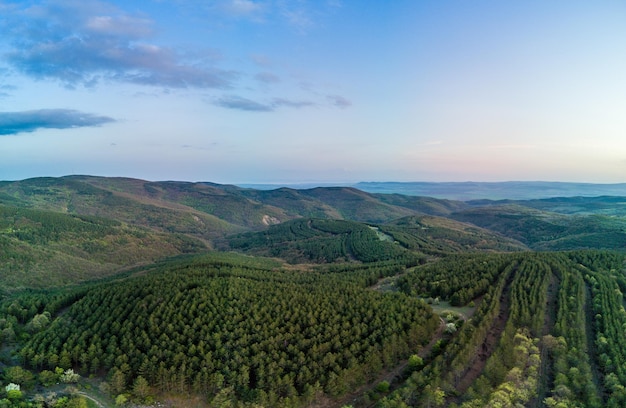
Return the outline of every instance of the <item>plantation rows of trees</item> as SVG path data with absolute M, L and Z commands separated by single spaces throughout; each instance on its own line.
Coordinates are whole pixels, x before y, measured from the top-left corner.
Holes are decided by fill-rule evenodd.
M 522 249 L 522 245 L 506 238 L 493 236 L 478 228 L 460 224 L 450 225 L 450 221 L 435 217 L 427 217 L 409 216 L 380 226 L 381 230 L 393 237 L 401 246 L 408 249 L 434 255 L 444 255 L 454 252 L 471 252 L 495 250 L 502 251 L 516 251 Z
M 453 394 L 460 381 L 467 376 L 472 361 L 477 358 L 477 350 L 481 348 L 501 311 L 501 301 L 505 299 L 504 292 L 508 286 L 517 263 L 517 259 L 509 256 L 502 260 L 491 263 L 496 282 L 488 288 L 471 319 L 466 322 L 454 336 L 447 335 L 437 342 L 430 355 L 426 357 L 424 367 L 420 370 L 413 372 L 402 387 L 379 402 L 381 407 L 436 406 L 443 406 L 447 398 Z M 419 287 L 407 286 L 407 282 L 413 282 L 418 286 L 424 282 L 420 279 L 415 279 L 415 275 L 425 277 L 422 273 L 426 270 L 440 271 L 437 266 L 427 265 L 416 269 L 403 278 L 407 278 L 402 284 L 402 289 L 413 293 L 428 294 Z M 464 284 L 471 286 L 471 268 L 463 269 L 463 263 L 457 263 L 454 258 L 449 261 L 451 265 L 457 265 L 455 271 L 465 276 Z M 480 261 L 475 263 L 471 262 L 467 265 L 483 265 L 488 259 L 479 255 Z M 498 274 L 501 264 L 505 265 L 504 269 Z M 468 262 L 473 258 L 467 258 Z
M 537 389 L 541 359 L 538 346 L 544 320 L 548 284 L 551 276 L 550 268 L 541 257 L 527 255 L 521 261 L 516 269 L 509 288 L 508 305 L 508 317 L 497 346 L 486 362 L 483 373 L 473 384 L 463 398 L 470 400 L 460 405 L 465 408 L 491 406 L 514 406 L 518 404 L 525 405 L 537 395 Z
M 239 400 L 266 406 L 295 405 L 311 400 L 319 391 L 338 396 L 357 385 L 372 379 L 384 368 L 392 367 L 430 339 L 440 323 L 438 318 L 423 301 L 398 293 L 380 294 L 340 277 L 349 274 L 338 270 L 306 274 L 282 272 L 223 264 L 203 265 L 199 263 L 188 267 L 173 267 L 145 276 L 91 290 L 46 328 L 34 335 L 21 350 L 20 357 L 32 369 L 74 368 L 84 375 L 108 373 L 110 391 L 114 394 L 120 394 L 132 388 L 138 380 L 164 391 L 199 393 L 215 399 L 229 392 Z M 360 272 L 366 280 L 369 272 Z
M 231 248 L 253 254 L 280 257 L 292 263 L 308 262 L 325 263 L 354 260 L 365 262 L 372 262 L 390 260 L 412 259 L 418 256 L 405 250 L 390 242 L 382 241 L 373 230 L 364 224 L 349 221 L 320 219 L 298 219 L 271 226 L 267 231 L 246 233 L 230 239 L 229 244 Z
M 595 347 L 601 370 L 604 376 L 604 386 L 608 395 L 608 406 L 615 407 L 621 407 L 626 406 L 626 338 L 625 334 L 626 328 L 626 312 L 624 308 L 624 297 L 617 283 L 614 275 L 605 270 L 605 273 L 591 272 L 584 276 L 591 287 L 592 299 L 592 307 L 594 315 L 595 341 Z
M 515 256 L 510 254 L 494 255 L 478 255 L 461 254 L 449 256 L 439 262 L 431 264 L 426 267 L 418 268 L 410 273 L 403 276 L 397 281 L 397 286 L 405 293 L 424 297 L 428 296 L 449 299 L 453 306 L 464 305 L 486 293 L 501 276 L 503 271 Z
M 624 282 L 624 255 L 617 253 L 596 251 L 563 253 L 536 253 L 495 255 L 491 263 L 481 255 L 460 264 L 468 268 L 456 267 L 456 257 L 438 263 L 419 267 L 401 279 L 403 290 L 426 295 L 429 289 L 448 299 L 461 288 L 481 287 L 480 278 L 485 275 L 494 277 L 474 315 L 464 324 L 455 336 L 443 339 L 427 359 L 424 368 L 412 373 L 403 387 L 379 402 L 382 407 L 458 405 L 463 407 L 536 406 L 563 407 L 624 406 L 624 368 L 626 315 L 621 287 Z M 589 283 L 591 298 L 587 298 L 585 278 Z M 443 282 L 450 283 L 447 290 L 440 291 Z M 601 372 L 594 374 L 593 365 L 599 365 Z M 445 278 L 445 269 L 454 270 Z M 592 302 L 593 316 L 587 302 Z
M 580 407 L 625 406 L 626 315 L 623 292 L 626 287 L 623 253 L 596 251 L 560 253 L 456 254 L 428 263 L 421 257 L 393 259 L 368 263 L 323 264 L 303 270 L 287 271 L 274 260 L 230 254 L 180 257 L 164 263 L 129 271 L 109 281 L 73 289 L 5 294 L 0 304 L 0 340 L 5 344 L 20 344 L 19 359 L 30 371 L 44 373 L 72 369 L 84 376 L 94 375 L 106 377 L 105 389 L 115 396 L 132 395 L 141 400 L 154 392 L 199 394 L 216 406 L 233 403 L 242 406 L 304 406 L 324 394 L 333 398 L 377 379 L 383 370 L 393 368 L 430 342 L 437 339 L 428 353 L 408 365 L 403 386 L 390 393 L 388 382 L 379 386 L 377 407 L 439 406 L 476 407 L 517 406 Z M 458 306 L 477 305 L 471 314 L 443 323 L 422 298 L 437 297 Z M 313 228 L 315 233 L 345 234 L 346 239 L 355 232 L 350 224 L 321 222 Z M 382 293 L 371 289 L 381 278 L 397 276 L 397 292 Z M 311 234 L 310 221 L 300 225 L 303 234 Z
M 543 337 L 543 345 L 554 361 L 554 373 L 551 394 L 546 400 L 546 406 L 594 407 L 601 406 L 600 400 L 601 389 L 597 388 L 594 382 L 591 364 L 593 360 L 591 349 L 587 341 L 588 337 L 588 323 L 586 313 L 587 300 L 585 283 L 577 265 L 572 265 L 571 261 L 565 255 L 555 255 L 550 258 L 550 264 L 555 277 L 559 282 L 559 287 L 557 295 L 556 314 L 553 332 Z

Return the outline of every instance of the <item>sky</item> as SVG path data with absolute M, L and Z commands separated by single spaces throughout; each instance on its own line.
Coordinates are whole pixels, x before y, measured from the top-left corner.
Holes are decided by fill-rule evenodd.
M 226 183 L 348 183 L 363 181 L 562 181 L 606 183 L 626 182 L 626 1 L 533 0 L 515 1 L 390 0 L 158 0 L 102 1 L 82 0 L 0 1 L 0 181 L 77 174 Z

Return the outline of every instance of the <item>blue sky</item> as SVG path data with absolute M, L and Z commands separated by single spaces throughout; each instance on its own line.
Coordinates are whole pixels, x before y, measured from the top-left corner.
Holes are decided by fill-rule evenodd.
M 599 182 L 626 182 L 626 3 L 619 1 L 479 1 L 276 0 L 0 1 L 0 181 L 73 174 L 134 177 L 152 180 L 211 181 L 221 183 L 266 183 L 396 181 L 484 181 L 529 180 Z

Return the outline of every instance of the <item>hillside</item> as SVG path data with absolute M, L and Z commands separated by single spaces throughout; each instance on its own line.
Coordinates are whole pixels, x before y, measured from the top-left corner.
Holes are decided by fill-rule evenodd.
M 231 186 L 208 183 L 166 182 L 153 182 L 131 179 L 82 176 L 67 176 L 69 177 L 32 179 L 15 182 L 4 182 L 0 184 L 0 203 L 87 215 L 96 215 L 165 229 L 179 228 L 180 224 L 189 224 L 186 218 L 194 215 L 201 218 L 206 227 L 202 234 L 209 236 L 243 228 L 262 228 L 270 224 L 300 217 L 338 218 L 366 222 L 381 222 L 416 213 L 417 210 L 386 203 L 369 194 L 351 188 L 323 188 L 308 190 L 279 189 L 272 191 L 249 190 Z M 144 214 L 153 212 L 155 216 L 149 217 Z
M 626 217 L 621 217 L 598 215 L 568 215 L 538 210 L 518 204 L 506 204 L 474 208 L 452 214 L 451 217 L 462 222 L 467 222 L 498 233 L 521 242 L 536 250 L 565 250 L 598 248 L 626 250 Z
M 109 275 L 130 265 L 152 262 L 165 256 L 206 250 L 205 243 L 186 235 L 173 233 L 161 233 L 134 227 L 118 221 L 98 217 L 70 215 L 56 212 L 0 205 L 0 276 L 2 280 L 2 289 L 31 288 L 65 285 Z
M 293 406 L 343 406 L 347 395 L 354 406 L 490 406 L 496 404 L 524 406 L 620 406 L 626 402 L 622 390 L 626 380 L 619 368 L 625 360 L 622 331 L 611 329 L 626 324 L 621 308 L 626 284 L 625 254 L 586 251 L 565 253 L 461 254 L 405 270 L 401 263 L 337 264 L 306 271 L 280 268 L 280 264 L 268 260 L 224 254 L 182 258 L 135 270 L 116 279 L 59 292 L 25 293 L 0 301 L 0 340 L 8 344 L 20 336 L 19 355 L 27 370 L 45 373 L 72 368 L 84 376 L 108 373 L 106 389 L 114 396 L 124 394 L 138 402 L 182 394 L 199 401 L 200 406 L 282 407 Z M 395 291 L 377 291 L 369 288 L 380 279 L 395 279 Z M 448 304 L 435 315 L 425 298 Z M 397 374 L 387 381 L 389 370 Z
M 2 407 L 84 407 L 90 397 L 103 406 L 158 402 L 163 406 L 230 407 L 479 407 L 489 406 L 578 407 L 625 406 L 625 345 L 622 333 L 626 323 L 626 224 L 624 197 L 577 197 L 534 200 L 458 201 L 393 194 L 373 194 L 347 187 L 259 190 L 211 183 L 153 182 L 133 179 L 75 176 L 0 183 L 0 401 Z M 57 383 L 77 382 L 78 394 Z
M 279 257 L 291 263 L 320 263 L 347 262 L 352 260 L 364 262 L 373 262 L 407 258 L 416 258 L 416 256 L 396 245 L 390 237 L 380 233 L 377 228 L 355 222 L 339 220 L 311 219 L 299 219 L 272 226 L 263 232 L 251 232 L 232 237 L 229 241 L 230 248 L 250 254 L 265 256 Z
M 221 235 L 226 232 L 237 231 L 239 227 L 204 212 L 198 211 L 181 203 L 151 197 L 148 191 L 150 183 L 141 180 L 114 178 L 105 178 L 82 176 L 71 176 L 59 178 L 40 178 L 8 183 L 0 184 L 1 199 L 8 196 L 7 204 L 71 214 L 93 216 L 115 220 L 164 232 L 187 233 L 203 238 Z
M 591 248 L 626 249 L 626 199 L 618 197 L 577 197 L 519 201 L 497 201 L 485 200 L 464 202 L 394 194 L 371 194 L 351 188 L 327 187 L 299 190 L 284 188 L 273 190 L 256 190 L 212 183 L 166 182 L 150 182 L 136 179 L 83 176 L 69 176 L 60 178 L 41 178 L 12 182 L 0 182 L 0 204 L 7 214 L 20 208 L 27 211 L 20 217 L 6 215 L 1 236 L 5 262 L 1 268 L 6 287 L 57 285 L 109 274 L 118 269 L 151 261 L 163 257 L 212 248 L 228 248 L 227 242 L 236 242 L 232 237 L 247 231 L 263 231 L 260 236 L 276 233 L 281 228 L 264 231 L 272 225 L 299 219 L 330 219 L 360 222 L 376 226 L 402 248 L 428 254 L 440 254 L 463 251 L 513 251 L 529 248 L 537 250 L 565 250 Z M 290 262 L 325 262 L 360 259 L 344 247 L 347 239 L 325 232 L 326 236 L 283 245 L 274 243 L 272 247 L 233 244 L 232 248 L 258 254 L 283 257 Z M 63 230 L 79 219 L 110 225 L 106 236 L 93 235 L 89 229 L 79 232 Z M 33 238 L 54 229 L 54 237 Z M 52 279 L 40 279 L 47 272 L 51 273 Z M 389 244 L 380 240 L 377 245 L 384 246 Z M 325 248 L 320 253 L 316 246 Z
M 624 255 L 604 252 L 573 252 L 569 253 L 539 253 L 533 254 L 453 257 L 436 264 L 419 268 L 400 279 L 398 283 L 404 292 L 428 296 L 440 296 L 454 304 L 462 304 L 480 295 L 482 299 L 473 316 L 461 328 L 458 334 L 446 344 L 444 354 L 411 375 L 401 388 L 386 398 L 383 406 L 397 406 L 398 402 L 408 403 L 412 406 L 428 406 L 437 400 L 439 405 L 468 407 L 487 406 L 582 406 L 586 407 L 623 406 L 626 402 L 623 386 L 626 382 L 620 366 L 624 360 L 624 337 L 614 329 L 626 321 L 622 305 L 624 300 L 622 292 L 626 288 Z
M 30 362 L 40 361 L 50 369 L 59 364 L 63 369 L 79 364 L 83 373 L 97 373 L 101 368 L 112 372 L 111 386 L 116 394 L 121 393 L 140 376 L 159 389 L 183 393 L 192 391 L 212 396 L 215 403 L 221 398 L 252 402 L 267 406 L 284 406 L 312 400 L 320 392 L 339 396 L 356 383 L 376 376 L 379 371 L 406 356 L 407 350 L 427 343 L 438 324 L 438 319 L 427 306 L 406 296 L 377 293 L 342 279 L 339 273 L 302 275 L 290 272 L 269 270 L 197 257 L 192 262 L 165 263 L 148 275 L 128 279 L 89 291 L 46 329 L 34 335 L 20 353 Z M 79 362 L 74 356 L 84 355 Z M 43 355 L 36 350 L 47 350 Z
M 589 215 L 626 216 L 626 196 L 606 196 L 584 197 L 576 196 L 578 197 L 556 197 L 543 199 L 527 200 L 500 200 L 496 201 L 488 200 L 474 200 L 466 202 L 470 206 L 475 206 L 479 207 L 490 206 L 497 206 L 516 203 L 523 206 L 545 211 L 565 214 L 570 215 Z
M 369 262 L 420 256 L 416 254 L 440 255 L 460 252 L 489 251 L 517 251 L 529 249 L 524 244 L 485 229 L 446 218 L 430 216 L 409 216 L 386 224 L 368 225 L 349 221 L 314 219 L 298 219 L 270 227 L 265 231 L 240 234 L 229 238 L 229 248 L 253 255 L 279 257 L 291 263 L 319 263 L 357 261 Z
M 499 234 L 471 224 L 459 222 L 449 218 L 430 216 L 410 216 L 380 226 L 381 230 L 390 236 L 402 246 L 410 250 L 433 254 L 442 254 L 462 252 L 487 251 L 503 251 L 508 252 L 512 251 L 527 250 L 527 246 L 520 242 L 510 238 L 505 234 Z

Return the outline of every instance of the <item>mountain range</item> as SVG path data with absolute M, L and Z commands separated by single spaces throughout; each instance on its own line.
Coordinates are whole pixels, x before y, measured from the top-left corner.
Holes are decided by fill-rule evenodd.
M 85 176 L 56 177 L 0 182 L 0 246 L 3 250 L 0 271 L 6 287 L 58 285 L 113 274 L 121 268 L 148 263 L 163 257 L 215 249 L 249 251 L 255 254 L 254 245 L 242 245 L 242 240 L 259 240 L 253 234 L 273 234 L 281 230 L 271 226 L 301 219 L 325 219 L 352 222 L 355 230 L 362 224 L 378 228 L 401 248 L 437 253 L 473 250 L 564 250 L 593 248 L 626 249 L 626 197 L 615 196 L 554 198 L 529 200 L 453 200 L 410 195 L 366 192 L 353 187 L 318 187 L 306 189 L 281 188 L 266 190 L 203 182 L 152 182 L 138 179 Z M 274 256 L 285 256 L 295 263 L 319 258 L 277 251 Z M 308 236 L 292 236 L 293 240 L 311 240 Z M 282 248 L 293 248 L 302 245 L 282 243 Z
M 465 201 L 479 199 L 490 199 L 495 200 L 510 199 L 519 200 L 540 199 L 556 197 L 565 197 L 626 196 L 626 183 L 586 183 L 530 181 L 488 182 L 364 182 L 343 184 L 370 193 L 397 194 L 416 196 L 424 196 Z M 243 187 L 267 190 L 282 187 L 288 187 L 296 189 L 305 189 L 320 186 L 337 186 L 331 185 L 305 183 L 307 184 L 242 184 Z

